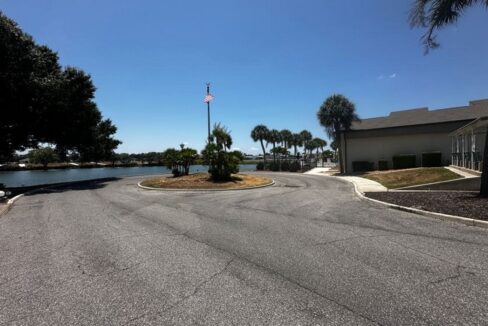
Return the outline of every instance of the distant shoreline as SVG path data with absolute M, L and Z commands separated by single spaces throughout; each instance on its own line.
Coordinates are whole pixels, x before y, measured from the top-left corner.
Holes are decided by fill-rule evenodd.
M 114 164 L 105 162 L 103 163 L 94 164 L 90 163 L 85 163 L 77 165 L 73 165 L 68 163 L 54 163 L 50 164 L 46 167 L 36 164 L 29 164 L 25 167 L 21 167 L 17 165 L 4 165 L 0 167 L 0 172 L 5 171 L 20 171 L 43 170 L 50 170 L 55 169 L 59 170 L 68 169 L 79 169 L 102 168 L 118 168 L 123 167 L 127 168 L 134 167 L 151 167 L 158 166 L 165 167 L 165 165 L 157 163 L 148 163 L 144 164 L 138 163 L 127 163 L 129 164 L 117 163 Z M 240 163 L 243 165 L 253 165 L 258 163 L 260 161 L 254 160 L 245 160 Z M 197 161 L 194 165 L 205 165 Z

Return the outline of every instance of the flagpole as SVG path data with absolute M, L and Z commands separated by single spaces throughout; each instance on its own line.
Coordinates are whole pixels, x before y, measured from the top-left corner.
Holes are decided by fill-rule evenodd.
M 208 139 L 209 143 L 211 141 L 210 124 L 210 101 L 211 100 L 207 101 L 207 105 L 208 121 Z M 210 83 L 207 83 L 207 96 L 210 95 Z

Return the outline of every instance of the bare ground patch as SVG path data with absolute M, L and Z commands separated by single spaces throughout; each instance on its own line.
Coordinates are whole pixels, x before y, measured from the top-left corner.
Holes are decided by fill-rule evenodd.
M 140 185 L 147 187 L 167 189 L 240 189 L 259 186 L 263 186 L 272 183 L 272 179 L 260 176 L 248 174 L 239 174 L 233 175 L 231 181 L 216 182 L 210 179 L 210 175 L 207 173 L 196 173 L 187 176 L 173 177 L 160 177 L 144 180 Z

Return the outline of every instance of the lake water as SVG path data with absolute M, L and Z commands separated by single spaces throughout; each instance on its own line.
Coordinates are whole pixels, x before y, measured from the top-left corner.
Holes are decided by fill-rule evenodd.
M 86 168 L 62 169 L 37 170 L 15 171 L 0 171 L 0 182 L 9 187 L 33 186 L 34 185 L 58 183 L 74 181 L 88 180 L 102 178 L 129 176 L 168 174 L 170 170 L 161 166 L 152 166 L 150 167 L 126 167 Z M 195 165 L 190 168 L 190 172 L 207 172 L 209 167 L 201 165 Z M 240 171 L 255 171 L 256 165 L 240 165 Z

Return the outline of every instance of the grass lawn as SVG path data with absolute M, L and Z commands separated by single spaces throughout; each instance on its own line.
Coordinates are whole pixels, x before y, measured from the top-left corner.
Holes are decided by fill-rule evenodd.
M 360 176 L 380 183 L 386 187 L 392 189 L 423 184 L 457 179 L 463 177 L 447 169 L 440 167 L 436 167 L 434 168 L 417 168 L 401 170 L 379 171 L 367 172 L 361 175 Z

